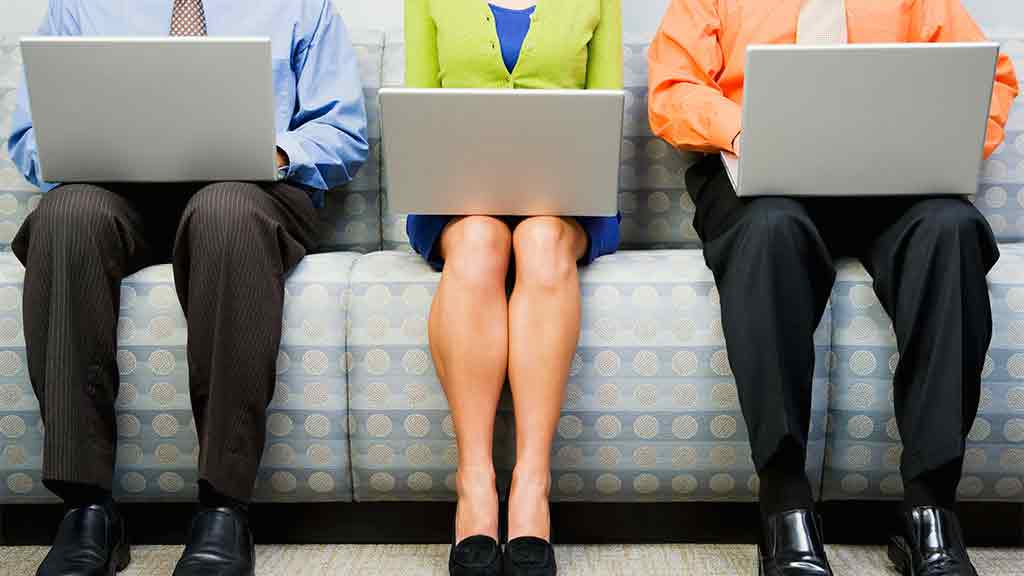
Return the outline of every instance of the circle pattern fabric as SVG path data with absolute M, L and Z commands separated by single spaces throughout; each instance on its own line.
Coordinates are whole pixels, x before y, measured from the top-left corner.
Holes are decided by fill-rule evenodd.
M 277 383 L 270 410 L 266 458 L 257 480 L 257 499 L 275 501 L 453 499 L 456 456 L 453 424 L 429 356 L 425 324 L 438 279 L 415 258 L 379 253 L 356 262 L 353 254 L 312 255 L 288 280 L 283 344 L 277 359 Z M 627 252 L 599 261 L 583 274 L 584 329 L 569 381 L 569 397 L 554 445 L 553 498 L 572 501 L 752 500 L 759 491 L 722 335 L 718 293 L 697 251 Z M 841 272 L 831 310 L 817 336 L 809 474 L 822 479 L 826 498 L 897 498 L 901 490 L 899 429 L 892 412 L 891 376 L 898 362 L 891 328 L 863 271 L 849 264 Z M 115 489 L 124 500 L 185 500 L 195 497 L 197 447 L 188 398 L 185 326 L 167 267 L 153 267 L 126 281 L 122 288 L 117 364 L 123 382 L 117 405 L 119 445 Z M 1024 501 L 1024 281 L 1012 272 L 1024 270 L 1020 247 L 1005 245 L 1003 261 L 991 278 L 997 332 L 985 368 L 982 412 L 971 430 L 961 495 L 969 499 Z M 620 195 L 624 249 L 698 248 L 684 175 L 695 157 L 680 154 L 652 136 L 647 122 L 646 45 L 631 43 L 625 47 L 626 101 Z M 390 213 L 383 197 L 377 89 L 402 82 L 402 46 L 372 32 L 352 35 L 365 86 L 371 150 L 368 162 L 345 190 L 329 193 L 323 213 L 323 248 L 364 253 L 381 247 L 406 249 L 402 216 Z M 0 481 L 0 503 L 49 500 L 38 476 L 43 428 L 27 377 L 20 317 L 22 270 L 9 253 L 0 254 Z M 1011 116 L 1006 142 L 986 164 L 975 201 L 1003 243 L 1024 241 L 1024 113 L 1019 105 Z M 6 249 L 26 216 L 38 205 L 40 194 L 26 185 L 5 153 L 16 92 L 10 79 L 23 76 L 16 44 L 0 41 L 0 246 Z M 515 426 L 507 394 L 497 413 L 495 451 L 498 468 L 506 474 L 514 463 Z M 1003 45 L 1018 63 L 1024 62 L 1024 41 Z
M 827 499 L 895 499 L 902 496 L 902 481 L 898 474 L 902 456 L 898 423 L 893 412 L 891 379 L 900 361 L 892 325 L 871 288 L 871 279 L 859 264 L 847 263 L 841 268 L 832 299 L 833 321 L 833 349 L 837 359 L 831 371 L 832 395 L 829 412 L 830 430 L 826 452 L 829 465 L 825 468 L 823 496 Z M 1000 500 L 1021 501 L 1024 496 L 1017 488 L 1024 469 L 1024 344 L 1020 329 L 1024 324 L 1024 245 L 1001 246 L 1002 258 L 989 277 L 995 332 L 982 375 L 982 391 L 979 414 L 969 432 L 964 474 L 959 489 L 961 498 L 972 500 Z M 868 324 L 879 327 L 867 336 L 860 327 Z
M 718 299 L 711 276 L 697 252 L 624 253 L 601 259 L 582 273 L 583 329 L 569 375 L 567 391 L 553 446 L 553 499 L 559 501 L 591 501 L 754 500 L 758 487 L 722 331 Z M 410 319 L 427 318 L 439 277 L 415 255 L 393 252 L 364 256 L 353 268 L 348 349 L 355 361 L 348 378 L 354 426 L 351 433 L 354 492 L 356 501 L 453 500 L 455 496 L 448 479 L 455 471 L 457 450 L 447 402 L 433 366 L 426 334 L 404 330 Z M 819 329 L 810 475 L 820 477 L 823 462 L 829 319 Z M 499 474 L 509 474 L 515 462 L 514 421 L 507 389 L 497 413 L 494 454 Z

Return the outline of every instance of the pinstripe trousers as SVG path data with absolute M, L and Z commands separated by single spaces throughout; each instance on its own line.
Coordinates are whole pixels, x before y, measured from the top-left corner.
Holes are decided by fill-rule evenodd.
M 11 248 L 26 267 L 23 309 L 29 373 L 45 426 L 43 481 L 50 488 L 72 482 L 111 490 L 115 463 L 116 435 L 115 402 L 119 387 L 116 354 L 121 279 L 151 265 L 172 262 L 177 293 L 187 318 L 190 396 L 200 443 L 199 476 L 221 493 L 240 501 L 250 500 L 264 444 L 266 409 L 273 395 L 276 359 L 281 337 L 285 275 L 316 245 L 318 216 L 306 191 L 287 184 L 220 183 L 208 185 L 64 185 L 46 194 L 16 236 Z

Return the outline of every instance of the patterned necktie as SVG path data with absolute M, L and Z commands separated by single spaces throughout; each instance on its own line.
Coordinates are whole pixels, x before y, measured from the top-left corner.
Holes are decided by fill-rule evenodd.
M 172 13 L 170 33 L 171 36 L 207 36 L 207 30 L 205 14 L 202 0 L 175 0 Z
M 844 44 L 848 43 L 847 17 L 845 0 L 804 0 L 800 11 L 797 32 L 797 44 Z

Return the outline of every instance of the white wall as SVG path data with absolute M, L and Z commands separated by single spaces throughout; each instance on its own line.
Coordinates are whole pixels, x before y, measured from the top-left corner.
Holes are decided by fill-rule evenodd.
M 341 9 L 349 26 L 353 28 L 371 28 L 389 30 L 401 28 L 403 0 L 335 0 Z M 1024 0 L 962 0 L 985 29 L 994 35 L 1024 34 Z M 0 36 L 16 36 L 29 33 L 39 24 L 46 5 L 46 0 L 0 0 Z M 627 37 L 638 38 L 648 37 L 653 34 L 669 0 L 623 0 L 624 10 L 624 26 Z M 247 0 L 238 0 L 241 4 Z
M 0 10 L 0 37 L 9 36 L 15 37 L 29 33 L 35 30 L 42 20 L 47 4 L 46 0 L 0 0 L 1 5 Z

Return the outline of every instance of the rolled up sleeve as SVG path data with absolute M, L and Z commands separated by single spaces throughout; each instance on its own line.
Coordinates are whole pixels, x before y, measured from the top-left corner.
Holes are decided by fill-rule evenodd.
M 709 152 L 721 150 L 733 151 L 733 141 L 741 130 L 741 106 L 725 96 L 716 79 L 722 71 L 724 59 L 718 36 L 721 24 L 714 0 L 672 0 L 649 51 L 649 118 L 652 132 L 677 148 Z
M 36 139 L 29 102 L 27 83 L 23 77 L 17 96 L 16 105 L 12 120 L 12 127 L 8 143 L 8 150 L 10 158 L 25 179 L 45 192 L 55 188 L 58 184 L 43 181 Z M 63 0 L 50 0 L 44 20 L 36 33 L 41 36 L 69 36 L 78 34 L 78 25 L 74 13 Z

